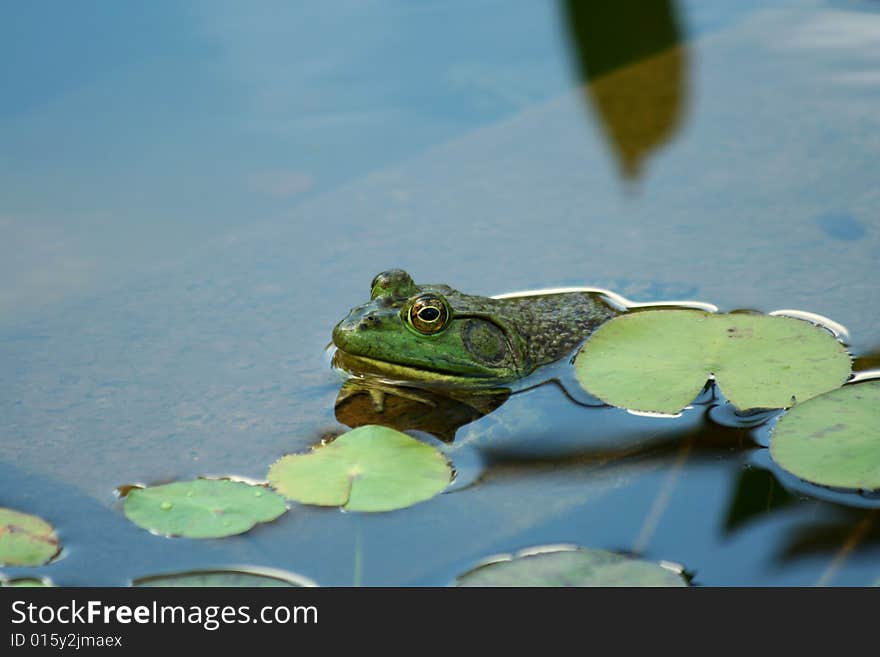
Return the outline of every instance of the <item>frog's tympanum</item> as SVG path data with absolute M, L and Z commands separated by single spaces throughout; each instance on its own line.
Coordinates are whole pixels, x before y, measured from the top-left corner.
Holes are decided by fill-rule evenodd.
M 336 362 L 349 371 L 377 374 L 395 381 L 472 386 L 491 386 L 510 382 L 528 375 L 538 367 L 565 357 L 600 325 L 621 312 L 597 292 L 579 291 L 492 298 L 463 294 L 446 285 L 434 284 L 417 285 L 408 273 L 401 270 L 389 270 L 376 276 L 371 285 L 371 300 L 355 308 L 333 330 L 333 341 L 338 350 Z

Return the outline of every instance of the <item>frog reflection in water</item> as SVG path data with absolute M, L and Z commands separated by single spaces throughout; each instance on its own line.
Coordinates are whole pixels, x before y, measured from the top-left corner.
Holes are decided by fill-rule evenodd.
M 491 387 L 521 379 L 539 367 L 563 358 L 599 326 L 621 312 L 597 291 L 579 291 L 545 294 L 531 294 L 506 298 L 492 298 L 463 294 L 446 285 L 416 285 L 409 274 L 401 270 L 390 270 L 377 275 L 371 284 L 371 302 L 354 308 L 333 330 L 333 342 L 339 351 L 337 361 L 344 369 L 358 373 L 366 372 L 417 385 L 444 384 L 454 387 Z
M 400 429 L 422 429 L 444 440 L 452 440 L 457 429 L 502 405 L 509 395 L 511 386 L 540 367 L 566 357 L 601 324 L 622 312 L 601 290 L 546 293 L 531 293 L 504 298 L 492 298 L 463 294 L 446 285 L 416 285 L 409 274 L 401 270 L 389 270 L 376 276 L 371 285 L 371 301 L 355 308 L 333 330 L 333 342 L 337 349 L 333 359 L 335 365 L 359 377 L 346 382 L 337 398 L 336 419 L 352 427 L 377 422 Z

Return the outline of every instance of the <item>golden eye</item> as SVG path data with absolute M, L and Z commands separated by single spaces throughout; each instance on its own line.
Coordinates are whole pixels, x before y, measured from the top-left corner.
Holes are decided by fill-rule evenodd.
M 450 314 L 447 302 L 442 297 L 431 294 L 425 294 L 416 298 L 409 304 L 406 316 L 408 324 L 417 331 L 423 334 L 434 334 L 444 329 L 449 321 Z

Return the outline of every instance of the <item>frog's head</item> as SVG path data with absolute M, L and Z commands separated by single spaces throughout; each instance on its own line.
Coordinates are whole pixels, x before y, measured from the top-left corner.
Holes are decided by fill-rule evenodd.
M 344 367 L 351 370 L 370 372 L 403 381 L 482 385 L 516 379 L 529 369 L 527 344 L 516 328 L 516 317 L 503 316 L 501 303 L 493 299 L 462 294 L 445 285 L 416 285 L 408 272 L 396 269 L 381 273 L 372 280 L 370 302 L 355 308 L 334 328 L 333 337 Z

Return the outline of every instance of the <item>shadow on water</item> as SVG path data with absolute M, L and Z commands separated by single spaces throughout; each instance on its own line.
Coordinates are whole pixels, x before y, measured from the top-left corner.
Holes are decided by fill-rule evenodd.
M 880 369 L 880 345 L 879 345 L 867 353 L 854 357 L 852 370 L 857 373 L 869 370 L 873 370 Z
M 750 467 L 742 470 L 736 482 L 723 526 L 725 532 L 732 533 L 742 529 L 755 520 L 774 511 L 790 508 L 802 500 L 782 486 L 776 477 L 770 471 Z
M 684 37 L 674 0 L 626 0 L 590 2 L 565 0 L 561 11 L 567 25 L 573 58 L 586 94 L 613 149 L 622 175 L 632 181 L 640 176 L 645 159 L 673 136 L 682 119 L 687 93 L 688 53 L 683 43 Z
M 845 562 L 853 555 L 880 546 L 880 508 L 855 508 L 812 498 L 784 486 L 777 475 L 764 463 L 755 467 L 747 466 L 740 471 L 734 486 L 723 527 L 724 533 L 731 535 L 775 516 L 800 508 L 806 512 L 797 521 L 789 526 L 781 545 L 772 557 L 779 564 L 812 557 L 830 560 L 815 583 L 820 586 L 832 584 Z
M 859 547 L 866 547 L 880 544 L 880 524 L 877 520 L 880 510 L 876 509 L 860 510 L 840 509 L 838 521 L 821 524 L 809 523 L 795 529 L 790 536 L 782 552 L 776 557 L 782 561 L 814 555 L 832 553 L 838 553 L 838 560 L 848 555 Z

